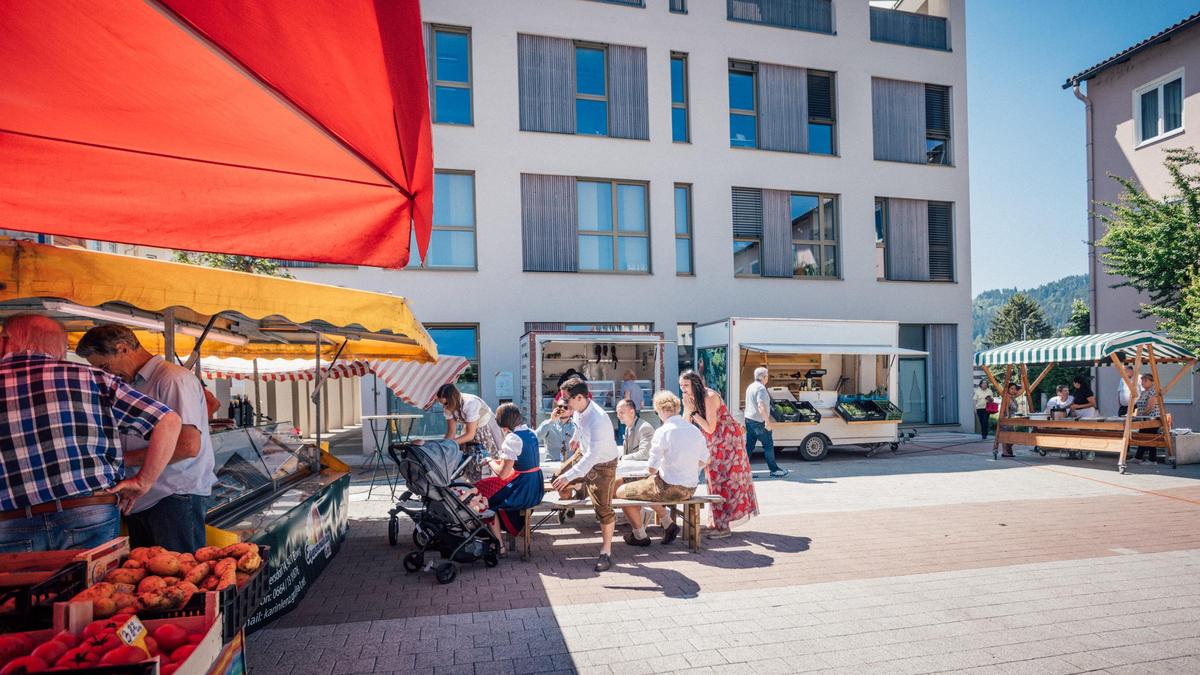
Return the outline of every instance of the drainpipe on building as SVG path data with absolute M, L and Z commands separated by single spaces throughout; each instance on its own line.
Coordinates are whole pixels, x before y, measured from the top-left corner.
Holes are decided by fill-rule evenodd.
M 1096 217 L 1094 213 L 1095 193 L 1094 152 L 1093 109 L 1092 101 L 1081 92 L 1080 82 L 1076 82 L 1073 87 L 1073 95 L 1085 105 L 1087 173 L 1087 206 L 1089 230 L 1088 252 L 1089 260 L 1090 331 L 1094 334 L 1098 332 L 1098 296 L 1097 292 L 1098 276 L 1096 246 L 1092 243 L 1097 239 L 1096 226 Z

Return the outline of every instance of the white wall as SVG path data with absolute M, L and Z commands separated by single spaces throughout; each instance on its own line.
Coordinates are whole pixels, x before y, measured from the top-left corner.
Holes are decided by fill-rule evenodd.
M 649 322 L 672 338 L 676 322 L 706 322 L 730 316 L 884 319 L 910 323 L 958 323 L 961 419 L 970 424 L 970 275 L 964 10 L 962 0 L 948 2 L 953 51 L 943 52 L 870 42 L 867 0 L 835 0 L 836 36 L 727 21 L 724 2 L 691 0 L 688 15 L 670 14 L 665 1 L 650 0 L 645 9 L 581 0 L 511 0 L 501 3 L 472 0 L 427 0 L 421 4 L 426 22 L 471 27 L 475 126 L 433 125 L 436 168 L 475 171 L 478 271 L 391 271 L 337 267 L 293 270 L 298 277 L 408 296 L 416 316 L 425 323 L 481 323 L 481 374 L 484 396 L 494 400 L 493 373 L 518 370 L 518 341 L 525 321 Z M 581 137 L 519 131 L 517 96 L 517 33 L 529 33 L 647 47 L 651 141 Z M 520 180 L 521 172 L 648 180 L 653 276 L 522 272 Z M 731 185 L 839 194 L 842 280 L 734 279 L 731 249 Z M 729 148 L 728 136 L 727 63 L 732 58 L 836 71 L 839 158 Z M 878 195 L 955 202 L 956 283 L 877 282 L 874 264 L 874 198 Z M 871 76 L 952 86 L 954 167 L 877 162 L 872 157 Z M 695 277 L 676 277 L 674 267 L 673 184 L 692 183 Z M 689 53 L 691 144 L 671 143 L 669 57 L 671 50 Z M 668 379 L 675 371 L 674 349 L 667 349 Z

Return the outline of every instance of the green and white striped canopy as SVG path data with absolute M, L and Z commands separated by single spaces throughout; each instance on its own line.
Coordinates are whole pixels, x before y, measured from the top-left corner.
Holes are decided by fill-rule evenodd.
M 975 365 L 980 366 L 1057 363 L 1061 364 L 1107 362 L 1112 354 L 1119 353 L 1125 358 L 1133 359 L 1136 348 L 1140 345 L 1153 345 L 1156 360 L 1184 360 L 1197 358 L 1192 352 L 1167 338 L 1150 331 L 1143 330 L 1079 336 L 1020 341 L 977 353 L 975 357 Z

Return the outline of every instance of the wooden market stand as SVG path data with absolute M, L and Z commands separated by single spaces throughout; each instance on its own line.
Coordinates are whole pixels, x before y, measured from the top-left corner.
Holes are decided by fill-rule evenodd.
M 1161 447 L 1166 449 L 1168 461 L 1175 464 L 1170 415 L 1166 413 L 1164 397 L 1197 363 L 1196 355 L 1169 339 L 1149 331 L 1128 331 L 1113 333 L 1015 342 L 976 354 L 975 364 L 981 367 L 994 389 L 1001 394 L 1000 415 L 992 456 L 997 457 L 1001 443 L 1080 451 L 1113 452 L 1118 454 L 1118 471 L 1125 474 L 1129 445 Z M 1006 385 L 1013 382 L 1019 386 L 1017 397 L 1025 396 L 1030 411 L 1034 409 L 1033 391 L 1055 366 L 1093 367 L 1111 364 L 1115 366 L 1131 392 L 1138 392 L 1138 382 L 1127 378 L 1122 365 L 1133 364 L 1136 373 L 1140 373 L 1144 364 L 1148 363 L 1155 390 L 1154 396 L 1160 416 L 1156 418 L 1137 418 L 1132 404 L 1123 418 L 1092 418 L 1055 420 L 1008 416 L 1010 397 Z M 1158 365 L 1168 363 L 1185 365 L 1167 384 L 1161 384 Z M 1044 365 L 1040 373 L 1030 382 L 1030 366 Z M 1003 380 L 999 379 L 993 369 L 1004 366 Z

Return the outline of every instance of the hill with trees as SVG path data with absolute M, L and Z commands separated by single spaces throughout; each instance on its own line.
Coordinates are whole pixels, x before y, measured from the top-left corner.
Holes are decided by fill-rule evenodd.
M 994 316 L 1015 295 L 1019 292 L 1026 296 L 1040 307 L 1052 333 L 1056 333 L 1066 326 L 1071 318 L 1072 307 L 1074 300 L 1080 300 L 1086 303 L 1088 296 L 1088 276 L 1084 274 L 1070 276 L 1023 291 L 1013 288 L 988 290 L 976 296 L 973 303 L 973 339 L 977 350 L 982 347 Z

